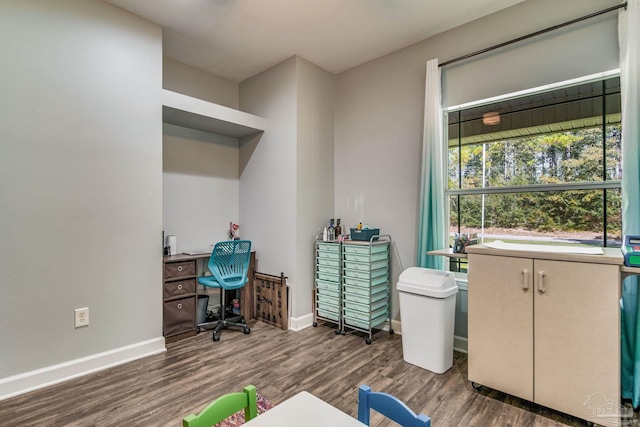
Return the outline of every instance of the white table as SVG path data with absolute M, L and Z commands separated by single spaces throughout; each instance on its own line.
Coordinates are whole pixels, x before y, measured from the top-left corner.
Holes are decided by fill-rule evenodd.
M 343 412 L 331 405 L 305 391 L 302 391 L 246 423 L 243 425 L 249 427 L 328 427 L 332 426 L 349 427 L 361 427 L 365 425 L 353 417 Z

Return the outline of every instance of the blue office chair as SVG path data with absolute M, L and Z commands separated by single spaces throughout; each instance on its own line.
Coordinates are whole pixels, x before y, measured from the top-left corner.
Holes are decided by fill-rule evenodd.
M 360 385 L 358 395 L 358 420 L 369 427 L 370 423 L 370 409 L 373 409 L 394 421 L 404 427 L 430 427 L 430 418 L 423 414 L 415 414 L 407 405 L 397 398 L 389 394 L 380 392 L 372 392 L 370 387 L 366 385 Z
M 212 274 L 211 276 L 198 277 L 198 283 L 210 288 L 217 288 L 221 290 L 221 304 L 219 318 L 218 322 L 207 322 L 198 324 L 198 329 L 215 324 L 215 328 L 213 332 L 213 341 L 219 341 L 220 337 L 220 331 L 231 326 L 242 327 L 245 334 L 250 334 L 250 329 L 245 323 L 245 319 L 241 316 L 234 317 L 229 319 L 225 318 L 226 297 L 225 295 L 227 290 L 236 290 L 242 288 L 248 281 L 248 269 L 250 261 L 251 246 L 251 242 L 247 240 L 231 240 L 217 243 L 214 247 L 208 263 L 208 268 Z

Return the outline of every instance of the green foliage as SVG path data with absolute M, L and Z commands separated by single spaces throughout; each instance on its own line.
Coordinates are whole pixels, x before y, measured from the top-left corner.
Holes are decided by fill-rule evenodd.
M 608 127 L 604 139 L 601 127 L 491 142 L 449 148 L 449 189 L 496 187 L 616 180 L 621 180 L 621 148 L 620 125 Z M 609 232 L 621 231 L 621 194 L 619 190 L 568 190 L 515 193 L 503 193 L 483 195 L 469 195 L 451 198 L 451 225 L 457 225 L 458 207 L 460 211 L 460 224 L 478 229 L 482 224 L 482 208 L 484 203 L 484 227 L 515 228 L 542 231 L 601 231 L 605 206 L 605 193 Z M 603 138 L 606 142 L 606 150 L 603 156 Z M 485 166 L 483 175 L 483 156 Z

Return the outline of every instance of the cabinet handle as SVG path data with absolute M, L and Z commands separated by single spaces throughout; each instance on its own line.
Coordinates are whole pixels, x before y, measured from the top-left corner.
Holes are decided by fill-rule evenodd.
M 539 278 L 538 287 L 539 292 L 541 293 L 545 293 L 546 291 L 545 287 L 544 286 L 544 278 L 546 275 L 546 273 L 545 272 L 541 270 L 538 274 Z
M 179 267 L 178 265 L 178 270 L 180 273 L 183 269 L 183 266 L 181 265 Z
M 529 289 L 529 282 L 528 277 L 529 279 L 529 273 L 527 269 L 523 269 L 522 271 L 523 277 L 522 290 L 526 290 L 525 291 Z
M 179 303 L 177 306 L 178 309 L 182 309 L 182 303 Z
M 178 290 L 182 290 L 183 286 L 182 284 L 179 284 L 177 287 Z

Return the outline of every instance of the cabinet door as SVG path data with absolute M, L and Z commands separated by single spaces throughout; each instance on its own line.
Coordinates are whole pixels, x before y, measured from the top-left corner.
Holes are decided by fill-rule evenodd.
M 535 402 L 587 420 L 593 416 L 593 408 L 585 404 L 593 394 L 601 393 L 603 398 L 619 403 L 620 388 L 619 293 L 619 267 L 615 265 L 591 264 L 543 260 L 535 260 L 535 287 L 534 291 L 535 321 L 534 335 L 535 345 Z
M 533 400 L 533 307 L 532 282 L 533 260 L 527 259 L 473 254 L 469 254 L 468 292 L 468 380 L 529 400 Z

